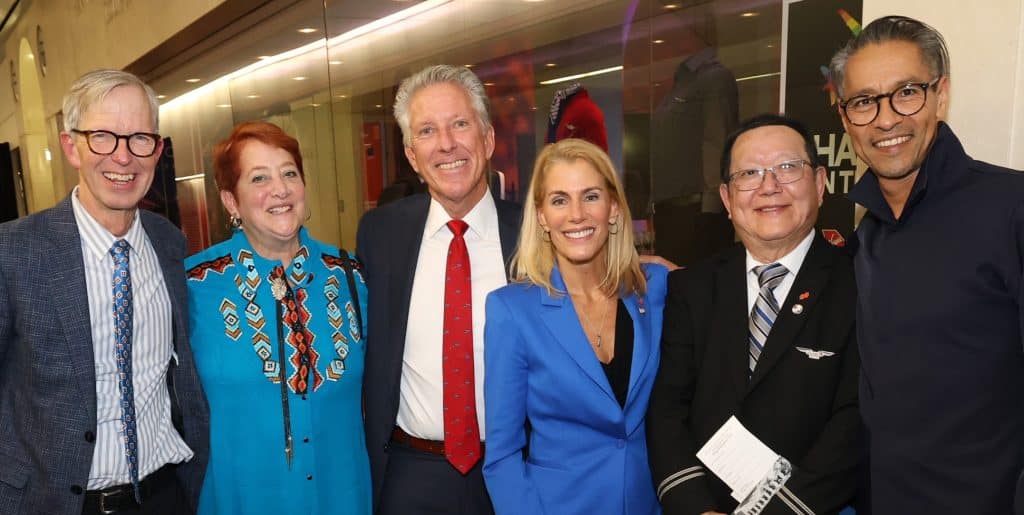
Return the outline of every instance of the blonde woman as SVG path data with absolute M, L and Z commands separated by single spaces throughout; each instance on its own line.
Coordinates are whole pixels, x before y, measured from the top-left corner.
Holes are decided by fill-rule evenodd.
M 647 458 L 644 417 L 657 368 L 667 270 L 661 265 L 641 265 L 633 244 L 631 219 L 619 179 L 607 155 L 594 145 L 579 139 L 567 139 L 546 147 L 538 157 L 527 197 L 517 254 L 513 258 L 513 283 L 492 293 L 486 302 L 485 355 L 486 448 L 484 475 L 497 514 L 659 514 Z

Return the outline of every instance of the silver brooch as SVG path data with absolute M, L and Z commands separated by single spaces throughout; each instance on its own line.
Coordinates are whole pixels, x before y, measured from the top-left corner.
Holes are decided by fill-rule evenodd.
M 275 277 L 271 279 L 271 292 L 273 296 L 277 301 L 281 301 L 285 297 L 287 290 L 287 286 L 284 279 L 281 277 Z

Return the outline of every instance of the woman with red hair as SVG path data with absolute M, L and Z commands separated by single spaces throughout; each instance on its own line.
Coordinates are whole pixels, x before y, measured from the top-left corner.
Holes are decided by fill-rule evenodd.
M 234 231 L 232 237 L 187 259 L 191 337 L 199 373 L 210 404 L 211 454 L 198 512 L 222 514 L 275 513 L 302 514 L 325 513 L 370 514 L 369 472 L 361 414 L 361 386 L 365 351 L 364 318 L 366 290 L 358 265 L 345 251 L 312 239 L 302 225 L 308 217 L 304 176 L 298 142 L 272 123 L 258 121 L 241 123 L 214 150 L 215 179 Z

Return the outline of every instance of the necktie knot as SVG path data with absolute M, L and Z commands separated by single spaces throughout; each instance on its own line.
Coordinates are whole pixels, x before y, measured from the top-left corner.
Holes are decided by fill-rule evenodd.
M 753 268 L 758 277 L 759 286 L 763 289 L 767 287 L 770 290 L 774 290 L 782 281 L 788 272 L 785 266 L 778 263 L 772 263 L 772 264 L 757 266 Z
M 457 219 L 452 219 L 446 224 L 456 238 L 462 238 L 464 234 L 468 229 L 468 225 L 465 221 Z
M 116 263 L 122 263 L 128 260 L 130 245 L 125 239 L 116 240 L 109 251 L 115 262 Z

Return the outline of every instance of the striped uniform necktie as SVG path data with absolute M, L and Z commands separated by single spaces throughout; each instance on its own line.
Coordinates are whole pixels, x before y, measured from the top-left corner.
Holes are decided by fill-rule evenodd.
M 756 266 L 753 271 L 757 274 L 760 288 L 758 296 L 751 311 L 748 327 L 749 331 L 749 373 L 752 375 L 766 342 L 768 335 L 779 312 L 779 306 L 772 291 L 783 281 L 788 271 L 784 266 L 778 263 Z

